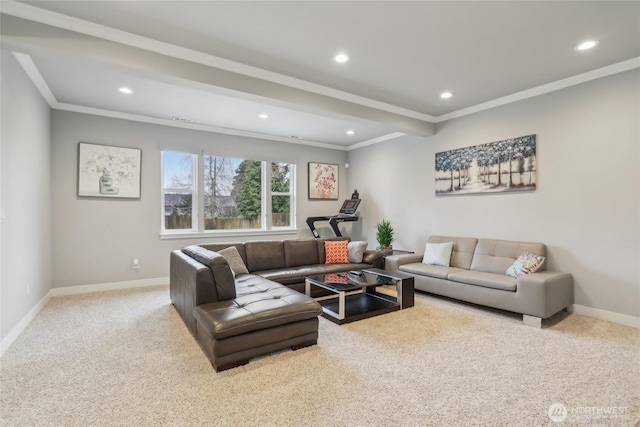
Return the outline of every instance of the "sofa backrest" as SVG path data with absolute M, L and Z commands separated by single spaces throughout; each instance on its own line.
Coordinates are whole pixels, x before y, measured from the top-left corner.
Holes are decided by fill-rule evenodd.
M 195 245 L 182 248 L 182 252 L 210 268 L 214 279 L 214 289 L 196 289 L 196 293 L 203 293 L 202 298 L 196 298 L 196 304 L 200 300 L 207 300 L 211 298 L 210 293 L 215 290 L 216 300 L 221 301 L 232 299 L 236 297 L 236 293 L 235 282 L 232 271 L 224 257 L 216 252 L 207 249 L 201 246 Z
M 280 269 L 305 265 L 324 264 L 326 260 L 324 241 L 351 240 L 345 237 L 328 237 L 317 239 L 283 240 L 251 241 L 239 243 L 225 242 L 204 244 L 200 247 L 210 251 L 216 252 L 232 246 L 236 247 L 249 272 L 253 272 Z
M 546 245 L 541 243 L 488 239 L 479 239 L 473 255 L 473 260 L 471 264 L 471 270 L 487 272 L 499 274 L 505 274 L 507 270 L 524 250 L 534 254 L 546 257 Z M 540 271 L 545 269 L 545 262 L 540 268 Z
M 285 268 L 284 243 L 283 241 L 271 240 L 273 241 L 250 241 L 244 243 L 246 252 L 246 265 L 249 271 L 253 272 Z
M 442 243 L 453 242 L 453 248 L 450 262 L 450 266 L 465 269 L 470 269 L 474 253 L 478 240 L 477 238 L 461 237 L 442 236 L 434 235 L 436 236 L 431 236 L 427 239 L 427 243 Z
M 283 244 L 284 249 L 285 263 L 285 267 L 295 267 L 305 265 L 319 264 L 319 251 L 317 242 L 314 240 L 304 239 L 306 240 L 285 240 Z

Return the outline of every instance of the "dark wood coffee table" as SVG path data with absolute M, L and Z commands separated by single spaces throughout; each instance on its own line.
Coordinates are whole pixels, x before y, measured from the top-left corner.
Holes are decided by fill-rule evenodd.
M 414 276 L 398 272 L 391 273 L 381 269 L 368 269 L 360 271 L 361 275 L 349 273 L 339 273 L 320 275 L 307 277 L 305 281 L 305 293 L 310 296 L 312 286 L 316 286 L 330 291 L 335 294 L 324 297 L 315 298 L 323 307 L 323 317 L 337 324 L 343 324 L 414 306 Z M 378 291 L 377 287 L 385 285 L 396 285 L 396 297 Z

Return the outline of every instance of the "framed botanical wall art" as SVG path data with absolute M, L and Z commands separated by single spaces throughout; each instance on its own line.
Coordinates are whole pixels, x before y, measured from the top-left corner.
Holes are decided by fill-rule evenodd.
M 78 150 L 78 196 L 87 197 L 122 198 L 140 199 L 141 189 L 141 149 L 135 149 L 102 145 L 80 142 Z
M 311 199 L 337 200 L 338 196 L 339 180 L 338 181 L 339 171 L 338 165 L 334 164 L 308 162 L 308 198 Z
M 437 153 L 435 155 L 435 192 L 437 196 L 479 193 L 494 193 L 518 191 L 532 191 L 536 189 L 536 135 L 532 134 L 500 141 Z

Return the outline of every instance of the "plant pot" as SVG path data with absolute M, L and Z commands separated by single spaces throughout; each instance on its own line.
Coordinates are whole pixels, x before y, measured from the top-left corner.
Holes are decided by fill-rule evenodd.
M 388 245 L 386 246 L 380 246 L 376 249 L 379 251 L 384 255 L 389 255 L 393 253 L 393 249 L 392 245 Z

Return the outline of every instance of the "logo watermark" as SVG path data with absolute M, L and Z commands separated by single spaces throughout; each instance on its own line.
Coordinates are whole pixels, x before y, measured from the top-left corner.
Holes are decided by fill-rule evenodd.
M 623 406 L 587 406 L 567 407 L 561 403 L 554 403 L 549 408 L 547 414 L 552 421 L 559 423 L 565 421 L 568 417 L 573 421 L 592 419 L 631 419 L 631 413 L 629 407 Z
M 561 403 L 555 403 L 550 406 L 548 411 L 548 415 L 551 420 L 555 422 L 561 422 L 565 420 L 567 416 L 568 412 L 566 406 Z

